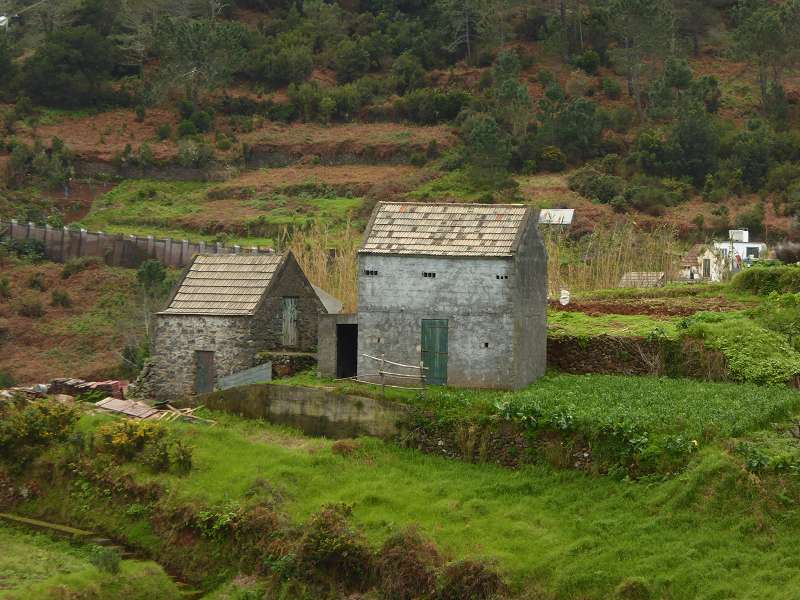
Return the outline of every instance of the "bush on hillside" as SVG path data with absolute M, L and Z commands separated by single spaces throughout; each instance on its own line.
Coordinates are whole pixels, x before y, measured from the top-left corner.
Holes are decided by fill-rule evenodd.
M 97 257 L 79 257 L 66 260 L 61 272 L 61 279 L 67 279 L 76 274 L 92 268 L 96 268 L 101 264 L 101 260 Z
M 332 504 L 326 506 L 311 518 L 304 528 L 304 533 L 298 542 L 295 555 L 299 574 L 309 578 L 322 577 L 331 577 L 343 582 L 350 588 L 363 589 L 369 581 L 373 570 L 373 556 L 372 551 L 364 535 L 353 527 L 349 521 L 352 511 L 351 507 L 343 504 Z
M 800 293 L 800 267 L 787 265 L 781 266 L 764 266 L 758 265 L 743 270 L 735 275 L 731 282 L 731 287 L 735 290 L 761 295 L 767 295 L 773 292 L 788 293 Z
M 442 577 L 441 588 L 436 596 L 437 600 L 461 600 L 467 598 L 474 600 L 493 600 L 507 596 L 508 590 L 500 576 L 485 563 L 474 560 L 464 560 L 448 565 Z
M 436 589 L 436 569 L 442 564 L 442 559 L 433 543 L 424 538 L 414 529 L 407 529 L 388 538 L 377 554 L 376 563 L 380 589 L 383 598 L 394 600 L 411 600 L 418 598 L 430 597 Z
M 34 296 L 24 296 L 19 301 L 17 309 L 17 313 L 21 316 L 29 318 L 40 318 L 44 316 L 45 310 L 41 300 Z
M 40 449 L 52 443 L 65 440 L 72 432 L 79 417 L 78 411 L 73 405 L 67 405 L 51 400 L 38 400 L 20 405 L 12 403 L 0 403 L 0 458 L 14 460 L 20 465 L 35 454 Z
M 395 106 L 398 113 L 401 117 L 416 123 L 427 125 L 451 121 L 467 106 L 470 100 L 470 96 L 467 92 L 456 90 L 443 90 L 436 88 L 424 88 L 411 91 L 396 101 Z

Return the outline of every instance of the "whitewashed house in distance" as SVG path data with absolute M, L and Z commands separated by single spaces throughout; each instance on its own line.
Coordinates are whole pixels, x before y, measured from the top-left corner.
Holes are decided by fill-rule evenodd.
M 750 242 L 749 237 L 749 231 L 745 229 L 729 230 L 729 239 L 708 244 L 696 244 L 684 257 L 681 267 L 681 278 L 690 281 L 702 281 L 719 282 L 729 275 L 734 274 L 760 260 L 767 258 L 768 247 L 763 242 Z

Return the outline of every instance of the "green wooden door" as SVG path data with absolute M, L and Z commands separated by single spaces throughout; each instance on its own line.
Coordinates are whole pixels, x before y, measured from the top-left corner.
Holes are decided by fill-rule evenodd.
M 435 385 L 445 385 L 447 381 L 448 343 L 448 320 L 422 320 L 422 342 L 421 346 L 423 363 L 426 368 L 426 382 Z
M 195 389 L 195 393 L 200 394 L 209 393 L 214 391 L 215 375 L 215 363 L 213 351 L 195 351 L 195 380 L 194 385 Z

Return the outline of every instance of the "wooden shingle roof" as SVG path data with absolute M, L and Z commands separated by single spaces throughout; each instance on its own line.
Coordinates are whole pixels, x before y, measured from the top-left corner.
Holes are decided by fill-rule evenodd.
M 491 257 L 513 256 L 532 209 L 524 205 L 450 204 L 423 204 L 382 202 L 376 207 L 359 253 L 377 254 Z
M 281 266 L 286 255 L 280 254 L 217 254 L 196 256 L 167 309 L 162 314 L 185 314 L 225 316 L 252 315 L 274 276 Z

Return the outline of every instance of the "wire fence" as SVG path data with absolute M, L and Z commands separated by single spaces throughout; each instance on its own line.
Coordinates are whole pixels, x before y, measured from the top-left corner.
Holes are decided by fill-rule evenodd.
M 426 389 L 426 368 L 421 360 L 418 365 L 410 365 L 389 360 L 383 355 L 377 357 L 362 353 L 361 356 L 373 362 L 377 370 L 358 374 L 354 377 L 344 378 L 344 379 L 366 384 L 381 386 L 382 392 L 385 396 L 385 388 L 390 388 L 421 391 Z M 406 386 L 395 383 L 396 380 L 419 381 L 419 387 Z

